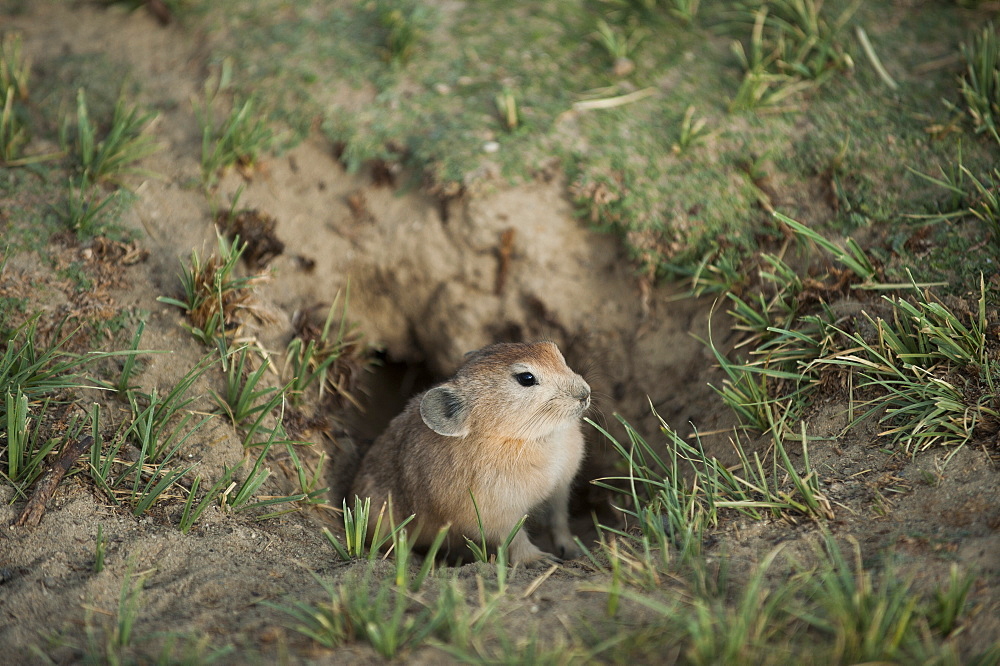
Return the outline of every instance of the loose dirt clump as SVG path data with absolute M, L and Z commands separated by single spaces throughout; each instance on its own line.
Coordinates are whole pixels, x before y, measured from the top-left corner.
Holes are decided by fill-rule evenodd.
M 231 240 L 237 237 L 247 246 L 241 257 L 250 271 L 259 272 L 267 267 L 273 259 L 284 252 L 285 244 L 276 237 L 275 230 L 277 223 L 274 217 L 257 210 L 240 210 L 234 214 L 220 213 L 216 218 L 216 223 Z

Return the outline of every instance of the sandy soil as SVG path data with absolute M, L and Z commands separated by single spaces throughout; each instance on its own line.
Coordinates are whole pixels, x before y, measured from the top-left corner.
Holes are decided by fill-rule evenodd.
M 385 186 L 372 173 L 346 174 L 328 145 L 317 137 L 266 163 L 248 181 L 231 172 L 220 183 L 216 200 L 227 203 L 242 188 L 239 205 L 272 215 L 285 251 L 274 260 L 257 294 L 271 321 L 248 332 L 280 362 L 297 311 L 321 311 L 350 286 L 349 317 L 386 367 L 366 374 L 359 392 L 368 408 L 362 417 L 347 408 L 330 416 L 337 425 L 302 433 L 331 455 L 330 477 L 338 470 L 342 447 L 373 437 L 415 388 L 453 372 L 465 352 L 497 340 L 549 338 L 559 342 L 571 366 L 585 375 L 598 396 L 594 419 L 611 425 L 616 411 L 652 436 L 657 426 L 648 404 L 679 430 L 721 431 L 734 422 L 707 384 L 717 378 L 710 353 L 694 336 L 704 337 L 712 302 L 678 298 L 677 287 L 642 289 L 615 238 L 594 233 L 573 215 L 562 176 L 550 173 L 520 187 L 496 187 L 444 201 L 416 190 Z M 341 563 L 319 530 L 336 524 L 328 510 L 306 510 L 261 522 L 211 509 L 188 536 L 177 530 L 178 502 L 137 518 L 108 504 L 81 474 L 64 480 L 39 528 L 5 528 L 0 537 L 0 638 L 12 663 L 73 662 L 85 651 L 88 629 L 109 624 L 127 575 L 146 572 L 137 636 L 165 631 L 208 636 L 213 645 L 234 644 L 240 653 L 225 660 L 350 661 L 373 662 L 376 653 L 360 642 L 330 654 L 285 627 L 288 618 L 262 601 L 319 600 L 324 594 L 312 575 L 335 579 L 360 566 Z M 25 34 L 25 46 L 44 75 L 59 54 L 100 52 L 129 63 L 144 87 L 140 102 L 160 113 L 152 131 L 164 148 L 143 165 L 162 176 L 133 183 L 139 199 L 125 218 L 149 256 L 142 262 L 109 268 L 93 248 L 65 238 L 50 249 L 68 260 L 84 258 L 87 274 L 111 276 L 90 295 L 96 306 L 149 312 L 142 348 L 171 351 L 150 357 L 137 381 L 144 389 L 169 387 L 207 351 L 182 328 L 181 310 L 156 302 L 159 295 L 177 296 L 179 262 L 216 244 L 211 207 L 198 186 L 200 138 L 190 102 L 211 70 L 205 59 L 213 37 L 159 24 L 149 14 L 70 3 L 43 4 L 4 21 Z M 810 416 L 813 429 L 832 440 L 810 452 L 836 510 L 833 534 L 858 538 L 868 559 L 891 553 L 927 587 L 945 582 L 951 561 L 980 575 L 973 593 L 969 649 L 984 649 L 1000 632 L 1000 573 L 996 465 L 986 451 L 969 446 L 944 466 L 941 452 L 908 459 L 888 455 L 874 443 L 874 428 L 842 436 L 844 396 L 834 393 Z M 538 572 L 514 572 L 510 626 L 555 625 L 599 618 L 602 609 L 584 589 L 601 578 L 582 563 L 567 563 L 527 598 L 521 597 Z M 756 563 L 774 543 L 806 554 L 817 533 L 814 524 L 725 524 L 713 549 L 740 566 Z M 187 444 L 184 452 L 208 480 L 244 457 L 236 432 L 220 417 Z M 609 498 L 585 482 L 612 471 L 613 455 L 592 430 L 589 456 L 573 506 L 579 529 L 586 537 L 592 511 L 610 517 Z M 37 302 L 53 315 L 80 298 L 23 256 L 10 263 L 3 280 L 46 285 Z M 266 492 L 289 491 L 288 462 L 276 454 Z M 7 485 L 0 485 L 0 524 L 8 525 L 22 507 Z M 108 545 L 106 569 L 96 575 L 92 568 L 98 525 Z M 207 390 L 221 386 L 219 376 L 200 380 L 198 410 L 211 411 Z M 708 452 L 730 458 L 726 435 L 706 436 Z M 442 654 L 424 647 L 410 658 L 433 663 Z M 716 343 L 727 346 L 725 321 L 716 314 Z M 923 482 L 925 471 L 940 479 L 936 487 Z M 87 395 L 115 409 L 114 400 Z

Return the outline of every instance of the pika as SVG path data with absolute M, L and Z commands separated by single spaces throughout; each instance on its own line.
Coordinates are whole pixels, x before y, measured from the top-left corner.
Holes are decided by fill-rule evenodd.
M 428 547 L 440 528 L 450 524 L 446 545 L 450 549 L 465 549 L 464 537 L 479 540 L 481 522 L 487 545 L 496 550 L 523 516 L 548 503 L 552 539 L 556 558 L 570 558 L 580 555 L 568 526 L 568 496 L 585 451 L 580 419 L 590 405 L 591 389 L 585 380 L 569 368 L 554 342 L 495 344 L 467 354 L 465 362 L 452 379 L 412 398 L 402 413 L 396 417 L 363 457 L 347 498 L 370 497 L 373 514 L 384 505 L 396 525 L 411 514 L 416 517 L 408 526 L 414 545 Z M 531 563 L 554 556 L 541 551 L 521 529 L 507 551 L 510 563 Z

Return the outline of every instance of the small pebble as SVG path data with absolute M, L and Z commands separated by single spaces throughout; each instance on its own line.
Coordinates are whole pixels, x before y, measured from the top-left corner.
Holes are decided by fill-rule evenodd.
M 496 153 L 500 148 L 500 144 L 495 141 L 488 141 L 483 144 L 482 148 L 484 152 L 489 153 Z

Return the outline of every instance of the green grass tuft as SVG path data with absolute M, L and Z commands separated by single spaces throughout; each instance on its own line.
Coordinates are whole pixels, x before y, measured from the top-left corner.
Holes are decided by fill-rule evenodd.
M 95 545 L 95 555 L 93 568 L 94 572 L 98 574 L 102 572 L 105 566 L 106 546 L 103 531 L 103 525 L 99 523 L 98 527 Z
M 73 155 L 79 175 L 81 190 L 99 182 L 119 183 L 124 176 L 131 174 L 149 175 L 151 172 L 134 167 L 136 163 L 158 151 L 160 147 L 152 138 L 143 134 L 144 130 L 157 116 L 152 112 L 140 113 L 137 107 L 130 106 L 122 94 L 115 105 L 107 132 L 99 137 L 99 125 L 91 120 L 84 89 L 80 88 L 77 94 L 75 126 L 71 127 L 68 117 L 63 123 L 60 136 L 62 147 Z
M 972 122 L 976 134 L 987 133 L 1000 144 L 1000 39 L 994 26 L 990 21 L 969 41 L 961 44 L 961 53 L 965 63 L 966 69 L 960 81 L 960 92 L 965 103 L 967 112 Z
M 54 395 L 93 385 L 80 373 L 89 365 L 107 356 L 96 352 L 83 357 L 63 351 L 63 347 L 76 331 L 72 332 L 45 349 L 40 349 L 36 340 L 40 315 L 35 315 L 12 332 L 6 341 L 3 354 L 0 358 L 0 395 L 23 395 L 32 403 L 46 396 Z M 5 407 L 0 410 L 0 419 L 6 419 L 7 411 Z
M 265 116 L 258 111 L 257 104 L 253 98 L 234 101 L 229 115 L 220 121 L 216 120 L 213 108 L 216 96 L 208 93 L 206 88 L 206 99 L 202 105 L 195 105 L 195 110 L 202 133 L 201 164 L 203 185 L 209 190 L 217 185 L 220 173 L 226 169 L 234 166 L 247 170 L 251 170 L 274 144 L 274 135 Z
M 967 316 L 959 315 L 926 293 L 918 294 L 914 302 L 900 298 L 885 298 L 891 309 L 891 319 L 864 317 L 877 333 L 876 338 L 841 330 L 850 347 L 816 363 L 848 368 L 862 379 L 855 386 L 876 390 L 876 395 L 862 404 L 867 408 L 854 422 L 885 411 L 880 421 L 889 426 L 879 435 L 890 437 L 912 454 L 935 445 L 961 446 L 971 440 L 979 426 L 1000 420 L 999 365 L 987 348 L 986 333 L 987 309 L 985 282 L 981 282 L 977 311 Z
M 33 421 L 29 419 L 28 397 L 18 389 L 15 394 L 7 393 L 5 398 L 6 430 L 6 440 L 2 452 L 6 458 L 6 471 L 0 473 L 18 492 L 21 496 L 25 496 L 24 490 L 41 475 L 43 462 L 49 453 L 53 451 L 60 440 L 56 438 L 39 441 L 40 431 L 37 418 Z M 47 400 L 40 410 L 43 414 L 48 404 Z
M 255 309 L 253 299 L 253 287 L 264 278 L 256 275 L 242 276 L 237 274 L 236 268 L 247 245 L 236 236 L 230 244 L 221 233 L 218 237 L 218 253 L 210 255 L 204 262 L 196 250 L 192 251 L 189 265 L 182 264 L 180 279 L 183 293 L 182 299 L 162 296 L 156 300 L 184 309 L 190 322 L 182 325 L 197 339 L 207 346 L 220 348 L 224 359 L 229 355 L 225 350 L 229 341 L 237 337 L 247 316 L 260 319 L 262 315 Z
M 23 53 L 23 34 L 13 31 L 5 34 L 0 41 L 0 91 L 6 92 L 12 90 L 15 97 L 20 101 L 27 101 L 29 97 L 29 84 L 31 72 L 31 59 Z
M 288 382 L 288 394 L 293 403 L 300 403 L 314 385 L 318 391 L 318 399 L 322 400 L 327 391 L 331 391 L 351 402 L 356 404 L 350 393 L 353 387 L 349 369 L 344 363 L 359 346 L 359 336 L 347 317 L 350 294 L 348 288 L 342 304 L 339 291 L 335 296 L 322 327 L 317 331 L 311 331 L 308 324 L 298 326 L 299 332 L 286 347 L 286 361 L 283 373 Z
M 415 517 L 410 516 L 397 525 L 390 524 L 385 530 L 383 522 L 388 516 L 391 520 L 391 513 L 385 505 L 381 506 L 373 528 L 369 529 L 371 518 L 371 499 L 355 497 L 353 509 L 349 507 L 345 498 L 342 507 L 342 514 L 345 535 L 343 544 L 328 530 L 324 528 L 323 533 L 342 560 L 349 561 L 355 558 L 373 560 L 377 558 L 385 545 L 396 538 L 398 533 Z
M 397 68 L 406 65 L 417 53 L 421 47 L 430 23 L 430 16 L 427 8 L 412 0 L 398 1 L 376 0 L 374 11 L 376 20 L 382 31 L 382 43 L 378 50 L 383 60 Z
M 412 600 L 405 590 L 394 585 L 392 580 L 374 580 L 370 570 L 363 575 L 338 585 L 316 578 L 329 595 L 329 602 L 312 605 L 299 601 L 288 607 L 274 606 L 290 615 L 295 621 L 293 629 L 329 648 L 336 647 L 352 639 L 360 639 L 370 644 L 378 654 L 388 660 L 401 655 L 425 642 L 442 622 L 441 617 Z
M 24 146 L 28 143 L 29 137 L 26 119 L 22 110 L 15 102 L 15 88 L 11 86 L 5 89 L 0 88 L 0 99 L 3 103 L 0 113 L 0 164 L 7 166 L 13 166 L 19 164 Z
M 270 362 L 266 357 L 261 360 L 256 370 L 250 371 L 250 347 L 244 346 L 232 351 L 226 365 L 225 393 L 221 395 L 212 390 L 213 399 L 227 415 L 234 426 L 239 427 L 246 421 L 257 416 L 262 412 L 269 412 L 280 404 L 282 398 L 280 389 L 273 387 L 260 388 L 261 380 L 270 367 Z M 261 398 L 270 398 L 262 401 Z
M 81 240 L 90 239 L 100 236 L 119 236 L 117 221 L 123 207 L 128 203 L 127 194 L 124 190 L 117 190 L 106 195 L 97 187 L 76 186 L 71 179 L 68 184 L 66 196 L 63 204 L 56 209 L 57 214 L 67 228 L 73 231 Z

